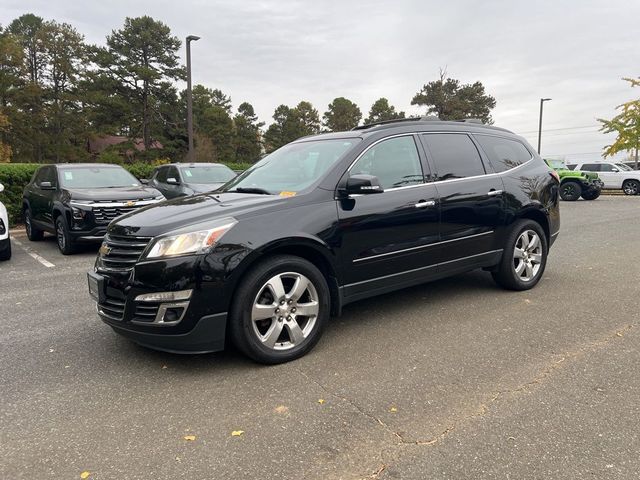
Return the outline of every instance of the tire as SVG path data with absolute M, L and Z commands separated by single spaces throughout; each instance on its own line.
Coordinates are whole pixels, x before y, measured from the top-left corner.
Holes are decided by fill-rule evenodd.
M 330 315 L 330 293 L 326 280 L 320 271 L 311 263 L 299 257 L 284 255 L 278 255 L 269 258 L 255 266 L 245 275 L 236 292 L 231 309 L 230 324 L 230 337 L 237 348 L 254 361 L 265 364 L 275 364 L 287 362 L 303 356 L 312 349 L 319 340 Z M 305 289 L 295 293 L 296 285 Z M 299 314 L 302 308 L 311 315 Z
M 590 190 L 592 191 L 584 192 L 582 193 L 582 197 L 583 199 L 588 201 L 597 199 L 600 196 L 601 192 L 600 190 Z
M 623 184 L 622 188 L 624 193 L 627 195 L 636 195 L 640 194 L 640 181 L 636 180 L 626 180 Z
M 56 238 L 59 250 L 64 255 L 70 255 L 76 252 L 76 245 L 70 235 L 63 215 L 61 215 L 56 218 L 55 224 L 56 230 Z
M 27 238 L 31 241 L 41 241 L 44 236 L 44 232 L 33 225 L 32 220 L 32 216 L 31 212 L 29 208 L 27 208 L 24 213 L 25 221 L 25 227 Z
M 6 261 L 10 259 L 12 255 L 11 244 L 9 236 L 8 238 L 4 240 L 0 240 L 0 261 Z
M 491 273 L 497 284 L 506 289 L 520 291 L 531 289 L 539 282 L 544 272 L 546 265 L 548 250 L 547 238 L 541 226 L 536 221 L 525 219 L 516 222 L 507 236 L 504 246 L 503 256 L 497 270 Z M 523 244 L 525 234 L 529 240 L 524 246 Z M 526 256 L 522 258 L 523 252 Z
M 575 201 L 579 199 L 582 194 L 582 188 L 580 184 L 574 181 L 566 181 L 560 185 L 560 196 L 562 200 L 569 201 Z

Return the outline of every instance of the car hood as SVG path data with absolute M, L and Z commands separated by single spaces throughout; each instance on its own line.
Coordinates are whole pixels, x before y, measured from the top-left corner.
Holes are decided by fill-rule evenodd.
M 69 199 L 88 201 L 107 201 L 130 200 L 148 200 L 162 195 L 159 191 L 151 187 L 135 186 L 129 187 L 102 188 L 86 189 L 65 189 L 65 192 Z
M 131 235 L 152 237 L 191 225 L 226 217 L 236 217 L 250 215 L 266 210 L 289 200 L 289 198 L 272 195 L 268 195 L 237 193 L 207 193 L 170 200 L 137 210 L 118 218 L 111 223 L 108 232 L 117 235 Z

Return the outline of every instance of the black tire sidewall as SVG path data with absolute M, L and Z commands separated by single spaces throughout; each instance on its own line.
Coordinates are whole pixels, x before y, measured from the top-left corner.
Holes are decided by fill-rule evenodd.
M 33 225 L 33 218 L 30 209 L 26 209 L 24 214 L 25 216 L 25 229 L 27 234 L 27 238 L 31 241 L 40 241 L 43 237 L 43 232 Z M 26 225 L 27 223 L 27 216 L 29 219 L 28 224 L 31 226 L 28 229 Z
M 12 255 L 10 237 L 5 238 L 7 239 L 1 240 L 0 241 L 0 261 L 6 261 L 10 259 Z
M 252 268 L 241 281 L 234 297 L 230 318 L 230 329 L 232 341 L 241 351 L 254 360 L 261 363 L 272 364 L 282 363 L 301 357 L 314 347 L 319 340 L 330 315 L 330 294 L 326 280 L 318 268 L 303 258 L 293 256 L 277 255 L 269 258 Z M 319 310 L 314 329 L 302 343 L 289 350 L 279 352 L 265 347 L 254 334 L 251 313 L 254 300 L 260 288 L 274 275 L 285 272 L 295 272 L 305 275 L 313 284 L 318 294 Z
M 506 240 L 502 259 L 498 271 L 493 274 L 494 278 L 499 284 L 505 288 L 518 291 L 527 290 L 535 287 L 543 276 L 545 271 L 548 255 L 548 245 L 547 238 L 543 229 L 538 223 L 532 220 L 525 219 L 519 221 L 514 224 Z M 532 230 L 537 233 L 542 243 L 542 260 L 540 268 L 536 276 L 533 280 L 526 282 L 520 279 L 515 272 L 513 265 L 513 251 L 519 236 L 526 230 Z
M 574 181 L 567 181 L 560 186 L 560 195 L 562 200 L 569 201 L 575 201 L 579 199 L 582 193 L 582 188 L 580 184 Z M 574 190 L 574 195 L 568 197 L 563 194 L 564 187 L 570 186 L 569 185 L 573 186 Z
M 66 222 L 63 216 L 61 215 L 56 218 L 55 224 L 56 236 L 56 242 L 61 253 L 65 255 L 69 255 L 73 253 L 75 249 L 73 241 L 70 236 Z M 58 226 L 59 222 L 61 224 L 65 241 L 65 246 L 64 248 L 60 245 L 58 237 Z

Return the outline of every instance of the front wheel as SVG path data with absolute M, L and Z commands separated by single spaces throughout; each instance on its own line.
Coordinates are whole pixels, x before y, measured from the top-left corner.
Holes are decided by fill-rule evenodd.
M 582 193 L 582 188 L 580 184 L 574 181 L 567 181 L 560 185 L 560 196 L 562 200 L 569 201 L 575 201 L 579 199 Z
M 597 199 L 600 195 L 601 194 L 600 190 L 590 190 L 592 191 L 585 192 L 581 195 L 583 199 L 588 201 Z
M 234 299 L 230 321 L 230 335 L 235 345 L 244 353 L 257 362 L 268 364 L 282 363 L 301 357 L 313 348 L 318 341 L 329 317 L 330 307 L 330 297 L 328 285 L 322 273 L 311 263 L 299 257 L 283 255 L 279 255 L 270 258 L 259 264 L 246 274 L 238 289 Z
M 530 220 L 520 220 L 514 224 L 505 242 L 502 258 L 497 270 L 491 273 L 494 279 L 500 286 L 507 289 L 519 291 L 531 289 L 538 283 L 544 272 L 546 264 L 548 249 L 546 237 L 542 228 L 537 222 Z
M 61 253 L 65 255 L 70 255 L 75 253 L 76 248 L 75 244 L 68 231 L 66 224 L 62 215 L 57 217 L 55 224 L 56 228 L 56 236 L 58 247 Z
M 640 192 L 640 181 L 636 180 L 626 180 L 623 184 L 623 192 L 627 195 L 638 195 Z
M 0 261 L 6 261 L 10 259 L 12 255 L 11 245 L 9 237 L 4 240 L 0 240 Z

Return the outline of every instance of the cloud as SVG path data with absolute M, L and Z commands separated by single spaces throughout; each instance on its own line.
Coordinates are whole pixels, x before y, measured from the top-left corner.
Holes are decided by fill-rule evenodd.
M 168 24 L 180 39 L 191 33 L 202 37 L 192 48 L 194 82 L 221 89 L 231 96 L 235 106 L 246 100 L 253 104 L 261 119 L 270 122 L 273 111 L 279 104 L 295 105 L 302 99 L 311 101 L 322 114 L 333 97 L 344 96 L 358 103 L 365 117 L 373 101 L 386 95 L 397 108 L 412 113 L 423 113 L 409 102 L 421 86 L 437 76 L 439 67 L 447 67 L 449 74 L 465 83 L 480 80 L 498 101 L 493 116 L 497 124 L 523 134 L 534 145 L 537 140 L 538 104 L 540 96 L 554 99 L 545 105 L 543 152 L 576 158 L 594 158 L 611 139 L 598 132 L 596 118 L 613 116 L 615 106 L 632 97 L 633 92 L 619 78 L 638 74 L 637 20 L 640 16 L 640 4 L 616 0 L 605 2 L 576 0 L 527 2 L 501 1 L 362 1 L 328 0 L 313 2 L 286 0 L 205 1 L 201 0 L 125 2 L 84 2 L 80 9 L 76 1 L 9 1 L 0 14 L 0 23 L 5 24 L 26 11 L 72 24 L 92 42 L 101 44 L 110 30 L 120 28 L 125 16 L 150 15 Z M 592 129 L 557 130 L 587 126 Z

